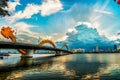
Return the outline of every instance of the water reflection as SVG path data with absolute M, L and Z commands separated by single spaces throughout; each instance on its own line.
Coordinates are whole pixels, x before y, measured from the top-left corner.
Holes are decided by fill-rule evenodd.
M 11 54 L 13 55 L 8 57 L 4 56 L 3 59 L 0 59 L 0 68 L 8 66 L 15 66 L 17 62 L 18 63 L 20 60 L 20 54 Z
M 8 72 L 4 73 L 0 73 L 0 80 L 35 80 L 49 80 L 58 80 L 56 79 L 63 80 L 120 80 L 119 73 L 120 75 L 120 62 L 119 57 L 120 59 L 120 54 L 76 54 L 72 55 L 69 55 L 57 57 L 42 58 L 38 59 L 21 59 L 20 62 L 17 63 L 17 68 L 14 69 Z M 18 67 L 19 66 L 21 67 Z M 26 66 L 28 67 L 25 67 Z
M 21 59 L 17 64 L 17 66 L 29 66 L 33 64 L 33 59 L 31 58 L 21 58 Z
M 47 79 L 47 76 L 52 77 L 49 75 L 53 75 L 51 76 L 56 75 L 54 76 L 59 75 L 59 71 L 57 70 L 65 71 L 66 69 L 66 68 L 62 63 L 60 64 L 55 64 L 53 67 L 53 61 L 47 61 L 46 63 L 42 63 L 38 64 L 35 66 L 24 68 L 23 67 L 21 71 L 21 69 L 16 70 L 11 73 L 11 75 L 10 75 L 5 79 L 8 80 L 15 80 L 20 79 L 24 80 L 25 79 L 26 80 L 28 77 L 28 80 L 35 80 L 36 78 L 36 77 L 40 79 L 41 77 L 42 75 L 42 77 L 46 76 Z M 49 74 L 49 73 L 53 73 L 54 74 Z

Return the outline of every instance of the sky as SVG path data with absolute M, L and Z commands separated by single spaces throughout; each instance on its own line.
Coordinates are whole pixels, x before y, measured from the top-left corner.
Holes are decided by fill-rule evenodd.
M 63 45 L 61 44 L 66 43 L 72 47 L 79 48 L 90 45 L 96 45 L 105 46 L 104 44 L 105 42 L 106 46 L 111 46 L 114 42 L 119 42 L 120 40 L 119 39 L 120 35 L 118 35 L 120 32 L 120 6 L 113 0 L 10 0 L 8 3 L 8 7 L 5 7 L 6 10 L 8 10 L 11 16 L 0 17 L 0 28 L 4 26 L 6 27 L 9 26 L 13 28 L 16 32 L 17 41 L 19 42 L 30 43 L 38 44 L 38 41 L 45 39 L 50 39 L 59 44 L 57 45 Z M 12 41 L 5 39 L 0 33 L 0 40 L 3 41 Z M 77 45 L 78 43 L 82 45 Z M 94 46 L 91 46 L 88 48 L 92 47 Z

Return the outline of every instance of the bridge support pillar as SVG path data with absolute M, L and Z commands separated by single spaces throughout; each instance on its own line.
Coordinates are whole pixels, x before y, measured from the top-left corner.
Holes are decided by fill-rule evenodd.
M 56 51 L 55 56 L 60 56 L 60 51 Z
M 35 51 L 30 49 L 25 50 L 27 51 L 27 54 L 26 55 L 22 55 L 21 58 L 32 58 Z

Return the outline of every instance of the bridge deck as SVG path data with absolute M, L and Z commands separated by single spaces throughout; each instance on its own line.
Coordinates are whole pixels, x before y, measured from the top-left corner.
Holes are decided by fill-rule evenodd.
M 7 42 L 0 41 L 0 48 L 3 49 L 28 49 L 41 50 L 47 50 L 60 51 L 71 53 L 73 52 L 67 50 L 56 48 L 49 47 L 45 46 L 40 46 L 32 44 L 19 43 Z

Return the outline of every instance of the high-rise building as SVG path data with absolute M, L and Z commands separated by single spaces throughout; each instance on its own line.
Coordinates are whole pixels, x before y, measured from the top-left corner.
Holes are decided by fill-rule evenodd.
M 114 49 L 116 52 L 117 49 L 117 45 L 115 43 L 114 45 Z
M 117 51 L 120 51 L 120 45 L 117 46 Z
M 96 52 L 99 52 L 99 47 L 100 46 L 96 45 Z

